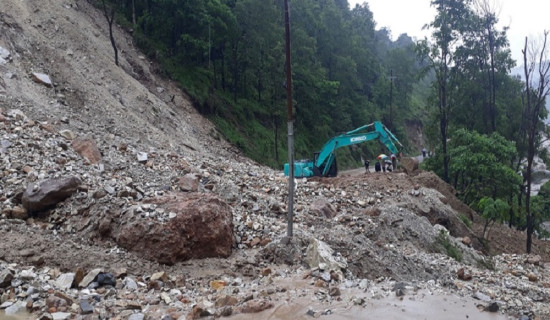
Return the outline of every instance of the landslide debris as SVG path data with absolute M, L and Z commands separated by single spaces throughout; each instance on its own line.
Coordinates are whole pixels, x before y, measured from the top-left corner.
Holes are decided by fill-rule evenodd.
M 156 66 L 134 48 L 131 37 L 119 28 L 114 31 L 121 49 L 120 68 L 114 66 L 103 15 L 84 1 L 27 0 L 6 2 L 0 13 L 0 293 L 0 309 L 9 314 L 24 310 L 41 319 L 195 319 L 264 312 L 304 297 L 325 306 L 324 310 L 308 310 L 307 315 L 330 316 L 330 305 L 343 304 L 368 313 L 369 301 L 400 297 L 422 300 L 426 293 L 441 295 L 449 293 L 477 299 L 484 308 L 507 314 L 550 317 L 549 302 L 548 246 L 535 240 L 533 256 L 522 255 L 521 233 L 504 228 L 493 230 L 492 258 L 479 239 L 478 217 L 454 197 L 453 189 L 429 172 L 343 175 L 334 179 L 297 179 L 293 238 L 286 237 L 287 181 L 282 173 L 248 160 L 222 139 L 210 123 L 199 115 L 176 85 L 156 74 Z M 461 214 L 473 220 L 472 230 L 463 223 Z

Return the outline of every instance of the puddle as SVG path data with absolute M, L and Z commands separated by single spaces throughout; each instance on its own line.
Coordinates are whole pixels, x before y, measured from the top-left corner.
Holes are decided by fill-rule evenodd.
M 12 315 L 6 315 L 4 310 L 0 310 L 0 320 L 31 320 L 33 319 L 32 315 L 31 315 L 26 312 L 20 312 L 16 314 Z
M 334 320 L 369 319 L 400 320 L 408 319 L 423 320 L 465 320 L 469 319 L 482 320 L 503 320 L 510 319 L 506 316 L 498 313 L 480 312 L 475 305 L 480 304 L 479 300 L 451 295 L 423 295 L 419 294 L 414 296 L 405 296 L 403 300 L 393 297 L 376 300 L 368 299 L 363 306 L 352 306 L 343 302 L 324 304 L 316 302 L 303 298 L 288 302 L 277 303 L 274 308 L 253 314 L 238 314 L 227 318 L 233 320 L 253 320 L 257 319 L 276 320 L 309 320 L 313 319 L 312 315 L 307 314 L 308 310 L 319 312 L 330 310 L 330 314 L 320 316 L 319 319 Z

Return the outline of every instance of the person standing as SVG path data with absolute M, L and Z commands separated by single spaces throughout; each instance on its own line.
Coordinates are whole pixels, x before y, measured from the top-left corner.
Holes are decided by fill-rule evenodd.
M 366 171 L 366 173 L 369 173 L 369 169 L 370 163 L 368 159 L 367 158 L 364 162 L 365 167 Z
M 378 160 L 375 164 L 375 172 L 380 172 L 381 170 L 380 160 L 379 162 Z
M 392 153 L 391 156 L 391 160 L 393 169 L 394 171 L 397 167 L 397 160 L 396 155 Z
M 426 148 L 423 148 L 422 151 L 423 158 L 426 158 L 427 153 Z

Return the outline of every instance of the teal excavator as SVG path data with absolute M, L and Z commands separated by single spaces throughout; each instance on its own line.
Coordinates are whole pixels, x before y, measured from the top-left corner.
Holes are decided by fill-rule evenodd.
M 366 125 L 334 137 L 327 141 L 320 152 L 315 152 L 313 159 L 299 160 L 294 162 L 294 174 L 296 178 L 317 176 L 326 177 L 336 177 L 338 172 L 335 152 L 338 148 L 361 143 L 377 139 L 386 146 L 390 153 L 397 155 L 398 153 L 395 143 L 399 144 L 402 148 L 401 144 L 397 139 L 381 122 L 375 121 L 374 123 Z M 289 163 L 284 164 L 284 175 L 289 176 Z

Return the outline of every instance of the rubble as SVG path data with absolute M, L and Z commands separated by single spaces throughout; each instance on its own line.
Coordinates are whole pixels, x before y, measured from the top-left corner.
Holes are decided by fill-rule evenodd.
M 287 206 L 288 182 L 281 172 L 245 158 L 218 135 L 212 125 L 194 110 L 183 93 L 174 84 L 154 74 L 153 66 L 132 46 L 130 37 L 121 42 L 121 68 L 115 67 L 109 57 L 109 45 L 105 27 L 93 22 L 104 17 L 86 2 L 66 5 L 51 0 L 8 2 L 1 19 L 10 19 L 10 23 L 0 23 L 0 42 L 9 56 L 0 66 L 0 75 L 6 75 L 6 94 L 0 95 L 0 307 L 5 313 L 26 311 L 39 319 L 185 319 L 226 317 L 251 312 L 260 314 L 301 298 L 323 305 L 323 309 L 303 312 L 318 317 L 336 313 L 332 305 L 341 302 L 367 314 L 370 302 L 390 297 L 421 300 L 424 295 L 450 294 L 477 299 L 483 310 L 518 317 L 550 317 L 548 248 L 535 240 L 536 256 L 501 252 L 489 256 L 478 236 L 476 216 L 455 198 L 452 189 L 431 173 L 414 168 L 414 176 L 398 171 L 386 174 L 361 174 L 331 179 L 317 178 L 296 180 L 293 237 L 288 236 Z M 35 85 L 26 75 L 31 70 L 48 70 L 57 83 L 51 88 Z M 45 25 L 57 21 L 47 40 L 26 20 Z M 449 257 L 445 245 L 461 252 L 461 262 Z M 517 231 L 504 229 L 501 234 L 517 241 Z M 70 39 L 87 39 L 95 45 L 81 46 Z M 460 214 L 472 220 L 474 228 L 466 226 Z M 40 56 L 33 55 L 36 43 L 42 43 Z M 26 7 L 40 4 L 40 11 Z M 119 29 L 116 36 L 125 37 Z

